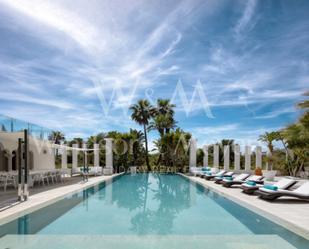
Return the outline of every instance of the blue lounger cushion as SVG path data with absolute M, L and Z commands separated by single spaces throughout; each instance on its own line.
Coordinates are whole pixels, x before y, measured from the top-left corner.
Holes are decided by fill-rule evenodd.
M 205 171 L 207 172 L 210 171 L 210 168 L 202 168 L 202 171 L 206 172 Z
M 247 181 L 246 184 L 252 186 L 256 186 L 256 182 L 252 181 Z
M 232 181 L 233 179 L 233 177 L 229 176 L 224 177 L 225 181 L 226 180 Z
M 273 185 L 264 185 L 263 187 L 267 189 L 275 191 L 278 190 L 278 187 Z

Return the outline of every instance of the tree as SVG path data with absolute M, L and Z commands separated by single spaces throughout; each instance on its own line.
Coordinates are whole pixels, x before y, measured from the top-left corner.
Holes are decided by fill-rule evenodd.
M 279 133 L 275 131 L 272 132 L 265 132 L 265 134 L 261 135 L 260 134 L 259 140 L 263 142 L 267 145 L 269 152 L 268 158 L 268 162 L 270 166 L 271 171 L 273 167 L 273 159 L 274 147 L 273 142 L 279 139 Z
M 50 135 L 49 134 L 48 139 L 54 143 L 55 144 L 61 145 L 59 144 L 66 139 L 65 138 L 65 137 L 63 133 L 59 131 L 52 131 Z M 56 158 L 58 158 L 58 149 L 56 149 Z
M 159 133 L 161 138 L 164 134 L 171 132 L 170 131 L 170 130 L 176 128 L 175 121 L 172 116 L 160 114 L 158 115 L 156 115 L 153 120 L 150 124 L 149 128 L 150 130 L 157 129 Z
M 169 99 L 158 99 L 157 101 L 156 114 L 157 122 L 161 123 L 164 130 L 163 133 L 169 133 L 170 130 L 175 128 L 175 125 L 176 123 L 174 119 L 174 112 L 173 108 L 177 107 L 175 106 L 177 105 L 171 104 Z
M 69 142 L 69 146 L 73 146 L 73 144 L 77 144 L 79 148 L 82 148 L 83 144 L 83 138 L 77 138 L 79 137 L 75 138 L 72 138 L 74 139 Z
M 161 138 L 155 141 L 155 145 L 162 155 L 162 160 L 164 164 L 164 166 L 173 166 L 182 167 L 187 164 L 188 159 L 188 155 L 189 141 L 191 137 L 191 134 L 183 131 L 178 128 L 174 131 L 172 131 L 166 134 Z
M 48 139 L 54 143 L 55 144 L 60 144 L 62 140 L 63 141 L 65 138 L 65 137 L 63 133 L 59 131 L 52 131 L 50 135 L 49 134 Z
M 174 112 L 173 108 L 176 106 L 173 104 L 171 104 L 169 99 L 158 99 L 157 101 L 157 105 L 155 109 L 155 116 L 153 120 L 150 124 L 149 129 L 152 130 L 157 129 L 160 135 L 160 139 L 162 140 L 165 135 L 170 133 L 170 131 L 174 129 L 176 126 L 176 122 L 174 118 Z M 170 160 L 170 155 L 166 154 L 167 149 L 165 143 L 161 143 L 157 141 L 160 146 L 156 146 L 159 148 L 159 156 L 156 164 L 159 165 L 160 161 L 164 161 L 166 165 L 164 166 L 167 166 L 167 164 Z
M 301 116 L 297 122 L 287 127 L 281 131 L 279 139 L 282 143 L 285 149 L 286 153 L 286 167 L 290 175 L 296 176 L 299 171 L 304 169 L 305 165 L 309 160 L 309 106 L 309 100 L 306 100 L 298 104 L 298 107 L 305 110 L 304 114 Z M 305 92 L 304 96 L 309 96 L 309 92 Z
M 157 107 L 156 109 L 159 114 L 164 115 L 168 114 L 168 115 L 172 116 L 174 115 L 174 111 L 173 108 L 177 106 L 173 104 L 171 104 L 169 99 L 158 99 L 157 102 Z
M 148 149 L 147 130 L 149 123 L 150 119 L 155 116 L 155 108 L 146 100 L 139 100 L 138 102 L 130 107 L 131 112 L 132 110 L 131 118 L 140 125 L 142 125 L 144 130 L 145 148 L 146 163 L 149 171 L 151 170 L 150 167 L 149 162 Z
M 302 109 L 309 109 L 309 100 L 305 100 L 305 101 L 298 103 L 298 107 Z M 303 95 L 308 97 L 309 95 L 309 91 L 308 91 L 303 94 Z
M 203 166 L 204 156 L 205 154 L 203 150 L 204 149 L 198 148 L 196 153 L 196 157 L 197 165 L 202 166 Z
M 130 129 L 130 134 L 132 139 L 130 142 L 130 148 L 132 155 L 132 165 L 135 166 L 140 164 L 141 160 L 140 161 L 143 150 L 142 143 L 144 139 L 144 136 L 142 132 L 134 129 Z
M 289 126 L 280 132 L 282 136 L 281 140 L 286 151 L 286 167 L 290 175 L 296 176 L 299 171 L 303 168 L 306 162 L 308 162 L 309 156 L 309 135 L 307 129 L 307 134 L 303 134 L 306 133 L 302 126 L 298 123 L 299 124 L 294 124 Z
M 273 141 L 279 141 L 282 143 L 285 153 L 285 164 L 283 165 L 290 175 L 296 176 L 299 171 L 304 169 L 304 168 L 309 162 L 309 100 L 306 100 L 296 105 L 300 108 L 305 110 L 303 114 L 296 122 L 279 131 L 267 133 L 267 131 L 264 135 L 260 136 L 260 140 L 266 143 L 269 150 L 270 154 L 268 161 L 272 163 L 276 157 L 273 157 L 274 150 Z M 277 150 L 276 156 L 280 159 L 280 154 L 282 154 L 282 150 Z M 305 92 L 303 96 L 309 96 L 309 92 Z

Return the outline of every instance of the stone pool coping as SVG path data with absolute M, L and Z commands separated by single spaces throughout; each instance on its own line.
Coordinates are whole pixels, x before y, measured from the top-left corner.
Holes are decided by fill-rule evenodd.
M 56 202 L 70 195 L 74 194 L 103 182 L 108 181 L 118 176 L 124 174 L 122 173 L 116 174 L 109 176 L 104 176 L 92 177 L 86 182 L 79 182 L 79 183 L 61 187 L 61 186 L 50 190 L 38 193 L 39 194 L 30 195 L 28 201 L 23 202 L 16 205 L 1 212 L 0 213 L 0 225 L 4 225 L 4 224 L 14 220 L 15 219 L 40 209 Z
M 263 216 L 293 232 L 309 240 L 309 203 L 301 202 L 298 203 L 294 201 L 288 202 L 272 202 L 259 199 L 257 196 L 244 194 L 240 188 L 226 188 L 219 184 L 215 184 L 214 181 L 207 181 L 199 177 L 185 175 L 180 173 L 178 174 L 212 191 L 217 193 L 258 214 Z

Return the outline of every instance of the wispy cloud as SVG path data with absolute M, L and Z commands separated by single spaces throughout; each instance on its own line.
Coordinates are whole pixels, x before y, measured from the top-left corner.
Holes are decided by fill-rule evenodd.
M 280 108 L 280 109 L 265 113 L 265 114 L 254 116 L 254 119 L 272 119 L 284 114 L 295 113 L 298 111 L 294 108 L 292 107 L 288 107 L 286 108 Z
M 193 132 L 198 134 L 203 135 L 217 134 L 229 132 L 233 131 L 239 128 L 240 125 L 236 123 L 237 124 L 233 124 L 214 126 L 210 126 L 198 127 L 193 129 Z
M 30 17 L 37 21 L 56 29 L 64 33 L 72 38 L 76 42 L 86 49 L 99 48 L 97 42 L 99 36 L 99 32 L 92 24 L 81 18 L 81 16 L 60 6 L 54 1 L 36 1 L 38 0 L 30 1 L 15 0 L 11 1 L 1 0 L 1 2 L 16 10 L 17 11 Z M 102 46 L 100 43 L 100 47 Z
M 191 130 L 194 134 L 206 138 L 209 132 L 214 138 L 223 136 L 255 139 L 248 130 L 261 131 L 268 128 L 265 120 L 271 118 L 279 126 L 291 121 L 293 115 L 286 115 L 290 110 L 271 111 L 275 105 L 292 106 L 300 98 L 301 94 L 307 87 L 309 71 L 308 62 L 309 51 L 305 45 L 309 42 L 307 13 L 305 8 L 295 7 L 289 8 L 290 3 L 284 3 L 286 12 L 275 11 L 270 3 L 264 8 L 259 8 L 259 1 L 233 1 L 233 8 L 224 1 L 207 0 L 157 1 L 72 1 L 50 0 L 42 1 L 0 0 L 1 9 L 0 22 L 0 105 L 5 114 L 22 118 L 46 126 L 61 129 L 68 134 L 87 134 L 114 129 L 124 130 L 130 127 L 137 127 L 128 117 L 128 106 L 140 98 L 148 98 L 153 104 L 157 98 L 172 98 L 178 82 L 183 82 L 183 88 L 188 101 L 183 104 L 179 94 L 173 100 L 177 106 L 178 125 L 187 129 L 207 124 L 204 128 Z M 203 101 L 199 94 L 190 102 L 198 81 L 202 85 L 207 101 Z M 210 118 L 204 112 L 206 103 L 215 118 Z M 187 110 L 185 104 L 190 106 L 189 115 L 183 115 Z M 248 132 L 240 133 L 240 129 L 245 127 Z M 250 124 L 248 120 L 254 117 L 254 124 Z M 231 114 L 229 120 L 224 116 Z M 108 115 L 104 111 L 107 107 Z
M 254 15 L 257 4 L 257 0 L 248 0 L 246 3 L 246 5 L 243 13 L 241 17 L 238 21 L 235 27 L 234 26 L 234 31 L 238 39 L 239 37 L 245 29 L 247 29 Z
M 74 107 L 73 106 L 70 102 L 66 102 L 61 100 L 51 100 L 44 98 L 38 98 L 30 96 L 28 96 L 24 94 L 7 92 L 4 91 L 0 93 L 0 99 L 5 100 L 16 102 L 29 103 L 34 104 L 41 105 L 63 109 L 71 109 Z

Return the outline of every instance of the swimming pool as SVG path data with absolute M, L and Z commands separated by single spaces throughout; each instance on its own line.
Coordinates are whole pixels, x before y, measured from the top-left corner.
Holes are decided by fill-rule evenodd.
M 135 175 L 125 175 L 115 178 L 109 183 L 102 183 L 76 194 L 67 197 L 53 204 L 4 225 L 0 227 L 0 248 L 20 249 L 35 248 L 132 248 L 243 248 L 290 248 L 309 249 L 309 241 L 231 201 L 190 181 L 179 175 L 151 174 L 139 174 Z

